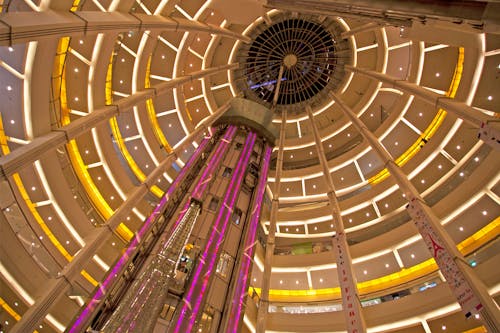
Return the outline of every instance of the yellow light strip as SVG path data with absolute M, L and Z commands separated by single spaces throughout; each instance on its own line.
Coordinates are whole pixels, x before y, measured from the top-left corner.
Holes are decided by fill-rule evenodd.
M 428 127 L 420 136 L 415 143 L 394 161 L 399 167 L 404 165 L 419 152 L 421 147 L 432 138 L 444 120 L 447 113 L 444 109 L 440 108 Z M 455 96 L 462 77 L 464 60 L 464 48 L 460 46 L 457 63 L 453 77 L 449 88 L 445 95 L 447 97 L 454 98 Z M 374 185 L 386 179 L 389 175 L 389 171 L 386 168 L 368 180 L 369 183 Z
M 400 271 L 375 279 L 358 283 L 357 285 L 360 295 L 364 295 L 390 288 L 415 280 L 436 271 L 438 267 L 433 257 L 421 263 L 408 268 L 404 268 Z M 337 299 L 341 297 L 340 287 L 303 290 L 272 289 L 269 291 L 270 301 L 277 302 L 283 301 L 292 302 L 300 302 L 317 301 Z M 464 256 L 471 253 L 500 235 L 500 216 L 487 225 L 457 245 L 457 247 Z M 249 293 L 253 290 L 260 296 L 261 289 L 250 286 Z
M 121 153 L 123 157 L 127 162 L 130 168 L 139 181 L 142 183 L 146 180 L 146 176 L 137 164 L 134 159 L 130 154 L 123 138 L 120 131 L 118 123 L 116 117 L 112 117 L 109 122 L 115 141 L 118 146 Z M 107 105 L 111 105 L 113 103 L 112 90 L 112 82 L 113 60 L 113 55 L 108 66 L 106 81 L 106 89 L 105 87 L 106 101 Z M 155 195 L 160 198 L 165 194 L 158 186 L 154 185 L 151 188 L 151 192 Z
M 83 161 L 77 145 L 76 140 L 71 140 L 67 145 L 68 155 L 72 164 L 74 171 L 92 202 L 102 216 L 107 220 L 113 215 L 113 211 L 98 189 L 89 173 L 87 167 Z M 60 95 L 61 115 L 62 125 L 66 125 L 70 123 L 70 111 L 67 104 L 67 97 L 65 76 L 66 72 L 64 66 L 67 52 L 69 48 L 69 37 L 65 37 L 60 39 L 57 52 L 56 63 L 54 67 L 54 77 L 61 77 L 59 84 L 60 88 Z M 133 237 L 133 234 L 124 223 L 120 223 L 116 230 L 117 234 L 127 242 Z
M 78 7 L 80 3 L 80 0 L 74 0 L 71 8 L 70 11 L 74 12 L 78 10 Z
M 0 307 L 2 308 L 17 321 L 21 320 L 21 316 L 11 307 L 0 297 Z M 37 329 L 32 332 L 34 333 L 38 333 Z
M 154 133 L 157 139 L 161 145 L 169 154 L 173 151 L 162 131 L 157 120 L 154 104 L 152 99 L 148 99 L 146 102 L 146 105 L 149 118 Z M 151 88 L 150 77 L 151 69 L 152 53 L 149 57 L 146 70 L 145 81 L 145 88 Z
M 478 326 L 480 327 L 477 327 L 473 329 L 462 332 L 464 333 L 487 333 L 487 329 L 483 326 Z
M 21 196 L 25 202 L 29 210 L 39 225 L 42 230 L 57 250 L 70 262 L 74 258 L 64 247 L 58 240 L 52 232 L 38 212 L 36 204 L 32 202 L 19 174 L 15 172 L 12 177 L 18 189 Z M 10 150 L 7 144 L 7 138 L 4 131 L 2 118 L 0 113 L 0 145 L 4 156 L 10 153 Z M 98 282 L 91 278 L 85 270 L 80 271 L 85 278 L 96 287 Z

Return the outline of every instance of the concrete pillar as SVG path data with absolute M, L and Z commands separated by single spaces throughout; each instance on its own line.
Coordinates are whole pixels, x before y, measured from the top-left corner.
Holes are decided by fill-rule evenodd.
M 274 254 L 277 216 L 279 207 L 279 200 L 280 186 L 283 163 L 284 147 L 287 112 L 285 108 L 282 112 L 278 152 L 274 187 L 270 217 L 270 221 L 266 245 L 264 263 L 264 268 L 258 312 L 256 330 L 257 333 L 264 333 L 268 314 L 269 300 L 270 280 L 272 268 L 272 261 Z
M 480 313 L 484 323 L 490 332 L 498 332 L 500 328 L 500 311 L 482 282 L 471 269 L 453 241 L 442 226 L 440 221 L 405 174 L 394 161 L 392 157 L 375 136 L 343 101 L 335 93 L 329 93 L 333 99 L 369 143 L 373 149 L 382 160 L 409 202 L 407 209 L 423 239 L 436 261 L 457 300 L 467 318 L 475 313 Z
M 366 332 L 366 325 L 363 317 L 361 303 L 358 293 L 356 279 L 352 267 L 352 261 L 348 247 L 347 240 L 341 215 L 339 203 L 335 193 L 335 189 L 324 150 L 319 131 L 314 121 L 314 117 L 310 106 L 306 106 L 306 110 L 310 121 L 314 136 L 318 155 L 327 187 L 330 207 L 333 218 L 333 223 L 335 226 L 336 234 L 332 239 L 333 248 L 336 255 L 338 278 L 341 290 L 343 310 L 345 316 L 347 331 L 350 333 L 357 333 Z

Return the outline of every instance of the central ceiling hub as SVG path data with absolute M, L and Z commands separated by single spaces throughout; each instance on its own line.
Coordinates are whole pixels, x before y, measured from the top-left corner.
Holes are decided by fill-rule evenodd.
M 241 44 L 236 56 L 242 66 L 234 73 L 236 85 L 246 98 L 253 100 L 271 108 L 276 88 L 280 86 L 277 101 L 276 111 L 281 112 L 285 107 L 289 113 L 300 113 L 304 112 L 306 104 L 314 107 L 326 104 L 330 99 L 328 93 L 336 90 L 343 83 L 346 76 L 344 70 L 344 64 L 350 63 L 350 45 L 347 40 L 343 40 L 340 36 L 344 29 L 340 23 L 332 18 L 319 17 L 306 14 L 294 14 L 286 12 L 277 12 L 270 16 L 271 23 L 263 21 L 253 27 L 247 34 L 253 41 L 249 44 Z M 276 84 L 281 66 L 285 66 L 280 85 Z
M 297 56 L 294 54 L 289 54 L 287 55 L 286 55 L 283 61 L 284 64 L 287 69 L 289 69 L 297 64 Z

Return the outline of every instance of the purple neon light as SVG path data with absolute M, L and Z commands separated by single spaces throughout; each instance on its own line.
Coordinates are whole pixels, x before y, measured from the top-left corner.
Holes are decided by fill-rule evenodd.
M 252 216 L 244 246 L 246 252 L 242 255 L 240 270 L 232 302 L 228 326 L 226 332 L 237 333 L 239 321 L 241 316 L 247 288 L 250 269 L 255 247 L 255 241 L 261 213 L 261 207 L 266 186 L 272 148 L 266 144 L 266 147 L 259 182 L 257 188 L 256 198 L 251 210 Z
M 204 251 L 200 259 L 193 276 L 191 284 L 184 298 L 184 301 L 174 332 L 186 332 L 191 331 L 202 301 L 208 282 L 209 277 L 213 270 L 218 250 L 223 239 L 224 233 L 232 211 L 239 190 L 246 166 L 248 164 L 256 137 L 256 133 L 250 133 L 247 138 L 241 156 L 244 157 L 239 159 L 238 163 L 225 195 L 223 202 Z M 187 321 L 188 328 L 182 328 L 186 323 L 186 318 L 189 309 L 192 314 Z M 197 298 L 193 307 L 192 303 L 195 289 L 200 289 L 196 292 Z M 217 242 L 214 247 L 214 242 L 217 236 Z M 200 276 L 202 276 L 202 272 L 204 272 L 202 280 L 200 280 Z M 208 266 L 204 265 L 208 262 Z M 199 287 L 201 281 L 201 289 Z
M 83 326 L 88 320 L 95 308 L 102 300 L 106 292 L 108 287 L 112 286 L 120 272 L 124 269 L 132 253 L 136 248 L 143 237 L 162 210 L 172 194 L 179 185 L 192 165 L 197 159 L 208 144 L 210 137 L 205 137 L 178 175 L 174 181 L 153 211 L 152 213 L 146 220 L 131 241 L 125 252 L 109 273 L 87 305 L 77 318 L 69 331 L 71 333 L 80 332 Z
M 209 181 L 213 176 L 213 175 L 221 161 L 224 154 L 227 149 L 237 130 L 235 126 L 230 126 L 226 132 L 223 138 L 208 162 L 207 165 L 197 183 L 193 191 L 192 197 L 200 198 Z M 156 287 L 156 283 L 148 283 L 151 281 L 144 281 L 143 285 L 138 289 L 141 291 L 142 301 L 139 301 L 137 297 L 133 304 L 140 309 L 149 298 L 149 297 L 154 291 Z M 181 211 L 174 225 L 171 230 L 167 235 L 161 247 L 161 251 L 165 250 L 170 244 L 168 241 L 169 236 L 173 234 L 184 217 L 187 212 L 190 205 L 190 200 L 188 200 Z M 124 319 L 121 326 L 116 330 L 119 332 L 135 327 L 135 321 L 141 310 L 130 311 Z M 134 318 L 132 322 L 130 322 L 130 318 Z

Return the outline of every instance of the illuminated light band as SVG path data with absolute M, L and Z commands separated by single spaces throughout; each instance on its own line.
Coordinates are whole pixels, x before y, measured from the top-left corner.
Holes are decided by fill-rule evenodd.
M 133 253 L 139 245 L 140 240 L 144 239 L 144 235 L 148 232 L 153 223 L 163 210 L 165 205 L 174 192 L 184 179 L 186 174 L 193 164 L 198 158 L 208 144 L 209 138 L 205 137 L 176 178 L 167 191 L 165 195 L 160 201 L 151 214 L 146 220 L 131 241 L 124 253 L 112 269 L 108 273 L 105 279 L 99 287 L 90 301 L 77 318 L 68 332 L 80 332 L 87 323 L 95 309 L 104 299 L 105 295 L 114 284 L 118 277 L 126 266 Z
M 249 277 L 250 270 L 252 266 L 252 260 L 255 249 L 255 242 L 257 233 L 257 229 L 260 221 L 261 207 L 265 191 L 266 190 L 267 178 L 272 150 L 270 146 L 266 145 L 259 181 L 256 192 L 256 197 L 251 209 L 251 218 L 244 246 L 245 250 L 241 258 L 241 264 L 238 279 L 236 282 L 235 292 L 233 297 L 229 314 L 229 321 L 226 332 L 237 333 L 240 320 L 243 309 Z
M 201 201 L 201 197 L 208 184 L 218 169 L 222 160 L 222 159 L 235 135 L 237 130 L 236 126 L 230 126 L 226 132 L 222 140 L 220 140 L 218 147 L 208 162 L 206 167 L 198 181 L 192 193 L 191 197 L 195 198 Z M 116 332 L 126 331 L 130 328 L 135 327 L 137 317 L 131 321 L 129 320 L 130 316 L 135 315 L 144 310 L 141 310 L 150 299 L 150 297 L 143 297 L 141 301 L 141 294 L 145 294 L 146 287 L 148 289 L 151 297 L 151 291 L 159 287 L 154 283 L 158 281 L 146 281 L 140 289 L 140 294 L 137 294 L 132 306 L 134 308 L 127 308 L 128 313 L 126 318 L 122 321 L 121 325 L 117 328 Z M 166 253 L 167 249 L 172 246 L 173 236 L 179 232 L 178 228 L 188 211 L 192 203 L 189 197 L 186 203 L 180 213 L 174 225 L 166 235 L 166 239 L 158 250 L 158 253 Z M 156 300 L 156 302 L 163 301 L 161 300 Z M 173 266 L 176 267 L 177 263 Z M 187 170 L 185 167 L 183 170 Z M 207 140 L 203 142 L 208 142 Z
M 154 104 L 152 99 L 146 99 L 146 105 L 147 111 L 151 126 L 155 135 L 161 146 L 163 146 L 168 153 L 170 153 L 173 151 L 162 131 L 157 119 Z M 151 88 L 150 78 L 151 70 L 152 53 L 149 57 L 146 69 L 145 82 L 145 88 Z
M 131 170 L 139 181 L 142 183 L 146 180 L 146 176 L 129 152 L 129 151 L 121 134 L 119 126 L 116 117 L 112 117 L 109 121 L 110 126 L 113 134 L 114 140 L 118 147 L 120 152 Z M 105 99 L 106 105 L 113 105 L 112 86 L 113 65 L 115 54 L 113 54 L 108 65 L 105 86 Z M 150 187 L 150 191 L 159 198 L 163 197 L 164 193 L 158 186 L 154 185 Z M 165 144 L 161 143 L 165 146 L 168 153 L 172 153 L 172 150 L 165 139 Z
M 64 247 L 55 236 L 39 213 L 36 204 L 32 202 L 28 193 L 18 173 L 14 173 L 12 177 L 15 183 L 18 188 L 20 194 L 35 219 L 42 230 L 54 246 L 63 256 L 69 262 L 74 258 Z M 3 155 L 7 155 L 11 152 L 7 142 L 7 136 L 5 135 L 2 118 L 0 113 L 0 145 Z M 81 273 L 93 286 L 97 286 L 98 282 L 93 278 L 84 270 L 82 270 Z
M 248 136 L 234 172 L 225 194 L 223 202 L 220 207 L 218 215 L 211 230 L 212 230 L 203 253 L 200 257 L 187 292 L 185 294 L 174 332 L 179 333 L 190 332 L 193 327 L 204 297 L 207 285 L 215 264 L 219 247 L 224 237 L 226 228 L 240 188 L 244 173 L 252 152 L 256 137 L 256 133 L 250 132 Z
M 80 182 L 94 205 L 106 221 L 113 215 L 113 210 L 104 198 L 94 182 L 82 158 L 75 139 L 71 139 L 66 145 L 69 157 L 74 170 Z M 70 49 L 69 45 L 70 37 L 65 37 L 60 39 L 54 64 L 53 77 L 60 77 L 60 81 L 56 80 L 52 80 L 54 85 L 54 91 L 60 91 L 60 102 L 62 118 L 62 125 L 66 125 L 70 123 L 69 109 L 67 103 L 66 80 L 65 81 L 66 73 L 65 63 L 67 53 Z M 133 233 L 124 223 L 120 223 L 116 230 L 118 235 L 127 242 L 133 237 Z
M 396 287 L 402 284 L 410 282 L 436 271 L 439 268 L 432 257 L 424 262 L 391 274 L 371 280 L 358 283 L 357 286 L 360 295 L 364 295 L 379 292 L 385 289 Z M 271 289 L 269 293 L 270 301 L 278 302 L 279 301 L 298 302 L 319 301 L 337 299 L 341 296 L 339 287 L 331 288 L 300 290 Z M 457 245 L 457 249 L 465 256 L 475 251 L 484 245 L 498 237 L 500 234 L 500 217 L 497 218 L 481 229 Z M 248 292 L 251 296 L 253 290 L 260 296 L 261 292 L 261 288 L 250 287 Z
M 402 155 L 395 159 L 395 163 L 400 167 L 404 165 L 413 157 L 418 153 L 423 145 L 430 140 L 437 131 L 446 116 L 447 113 L 444 109 L 440 108 L 430 124 L 413 145 L 405 151 Z M 464 48 L 460 46 L 459 51 L 458 58 L 453 77 L 448 91 L 445 93 L 444 97 L 455 98 L 458 87 L 462 77 L 464 62 Z M 370 178 L 368 182 L 373 185 L 381 182 L 390 176 L 387 168 L 385 168 L 376 175 Z

